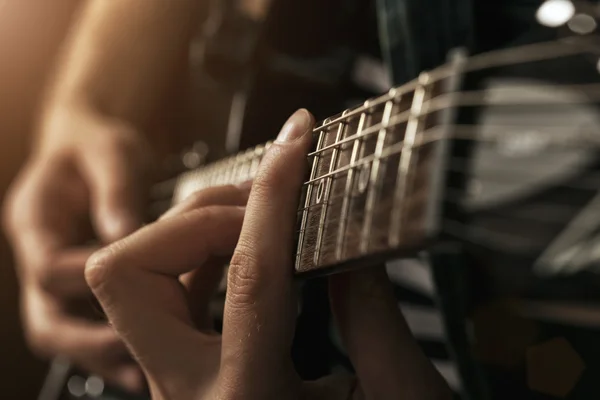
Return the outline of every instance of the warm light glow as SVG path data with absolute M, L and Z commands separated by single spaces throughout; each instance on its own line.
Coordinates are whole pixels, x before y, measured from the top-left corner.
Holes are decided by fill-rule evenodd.
M 578 14 L 573 17 L 568 23 L 568 27 L 575 33 L 582 35 L 589 34 L 593 32 L 597 28 L 597 24 L 595 20 L 592 16 L 585 14 Z
M 575 8 L 573 4 L 570 0 L 546 0 L 540 7 L 536 13 L 536 17 L 539 23 L 545 26 L 552 27 L 558 27 L 565 24 L 572 18 L 575 13 Z

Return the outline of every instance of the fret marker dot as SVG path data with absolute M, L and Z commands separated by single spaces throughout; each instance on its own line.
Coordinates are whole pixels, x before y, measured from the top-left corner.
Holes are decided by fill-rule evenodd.
M 324 180 L 321 180 L 319 183 L 317 190 L 317 194 L 316 201 L 317 204 L 321 203 L 323 197 L 324 189 Z
M 370 165 L 366 164 L 361 167 L 361 169 L 358 182 L 358 189 L 361 194 L 365 192 L 367 188 L 369 181 L 370 169 Z

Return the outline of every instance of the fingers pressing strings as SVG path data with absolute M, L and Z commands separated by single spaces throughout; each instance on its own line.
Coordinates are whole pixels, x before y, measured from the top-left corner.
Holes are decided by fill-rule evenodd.
M 192 210 L 212 205 L 231 206 L 238 206 L 242 207 L 246 205 L 249 197 L 252 182 L 248 181 L 236 186 L 230 185 L 209 188 L 195 193 L 191 195 L 182 202 L 176 205 L 159 218 L 162 220 L 176 216 Z
M 271 373 L 281 375 L 282 367 L 288 367 L 291 362 L 289 355 L 295 324 L 295 297 L 293 291 L 293 235 L 299 195 L 306 166 L 306 158 L 311 142 L 313 118 L 306 110 L 300 110 L 290 118 L 262 161 L 250 195 L 243 227 L 229 270 L 223 329 L 222 376 L 229 384 L 259 382 Z M 267 393 L 249 394 L 250 398 L 267 398 Z
M 225 257 L 210 257 L 203 268 L 199 268 L 181 276 L 180 280 L 187 289 L 191 316 L 197 328 L 205 332 L 212 332 L 214 328 L 214 322 L 207 306 L 221 283 L 223 276 L 223 267 L 230 260 Z M 172 208 L 160 218 L 162 220 L 180 215 L 193 210 L 217 204 L 222 205 L 245 207 L 250 193 L 251 182 L 249 181 L 236 186 L 230 185 L 219 187 L 210 188 L 194 193 L 185 200 Z M 211 292 L 207 288 L 215 288 Z
M 203 276 L 215 275 L 207 269 L 222 268 L 218 264 L 207 262 L 210 258 L 231 256 L 238 238 L 245 209 L 236 204 L 244 204 L 247 190 L 231 186 L 210 191 L 207 196 L 191 198 L 176 211 L 95 255 L 89 260 L 86 270 L 86 278 L 115 328 L 122 336 L 149 376 L 160 376 L 174 386 L 168 392 L 178 392 L 177 388 L 190 387 L 189 383 L 212 377 L 219 370 L 220 338 L 197 331 L 194 327 L 188 306 L 188 295 L 179 281 L 179 276 L 195 269 Z M 199 279 L 193 289 L 201 293 L 212 293 L 218 279 Z M 194 373 L 187 376 L 177 371 L 182 362 L 194 367 Z M 196 304 L 198 308 L 207 309 L 209 298 L 200 296 L 204 304 Z M 236 206 L 210 206 L 213 201 L 217 203 L 230 203 Z M 171 346 L 169 351 L 164 350 L 166 342 Z

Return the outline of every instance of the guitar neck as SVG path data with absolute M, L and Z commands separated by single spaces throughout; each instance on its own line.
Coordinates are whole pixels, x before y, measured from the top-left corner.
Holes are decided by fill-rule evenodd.
M 447 75 L 446 79 L 432 79 L 429 74 L 423 73 L 418 80 L 391 90 L 386 94 L 325 120 L 315 128 L 313 149 L 309 155 L 309 176 L 303 187 L 298 214 L 297 249 L 295 256 L 295 267 L 298 275 L 324 270 L 350 261 L 392 252 L 418 250 L 436 233 L 438 226 L 445 144 L 450 122 L 450 106 L 438 110 L 429 107 L 431 98 L 456 91 L 458 72 Z M 212 186 L 240 183 L 254 178 L 263 156 L 269 147 L 268 143 L 180 176 L 172 201 L 180 202 L 193 192 Z M 460 57 L 455 64 L 456 69 L 460 66 Z

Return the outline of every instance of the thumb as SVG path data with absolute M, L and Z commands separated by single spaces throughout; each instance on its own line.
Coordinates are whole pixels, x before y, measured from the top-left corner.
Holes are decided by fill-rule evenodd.
M 101 139 L 107 143 L 82 153 L 81 162 L 82 172 L 87 183 L 91 199 L 91 217 L 96 231 L 102 241 L 110 243 L 123 237 L 140 228 L 144 221 L 144 213 L 148 192 L 150 165 L 149 159 L 145 144 L 140 140 L 123 139 L 120 135 Z

